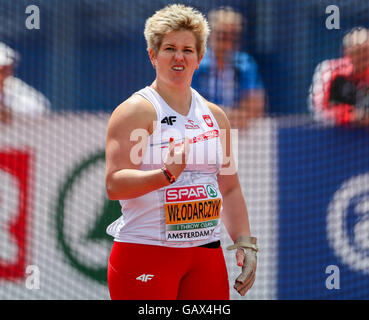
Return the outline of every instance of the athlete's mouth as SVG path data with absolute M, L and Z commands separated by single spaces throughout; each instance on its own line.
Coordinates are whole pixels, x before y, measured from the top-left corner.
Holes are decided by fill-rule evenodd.
M 184 66 L 174 66 L 173 65 L 172 70 L 177 71 L 183 71 L 184 70 Z

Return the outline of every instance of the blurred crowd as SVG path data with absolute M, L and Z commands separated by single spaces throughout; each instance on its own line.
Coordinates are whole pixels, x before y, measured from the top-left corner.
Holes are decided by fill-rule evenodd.
M 192 87 L 207 99 L 222 107 L 226 113 L 233 127 L 241 129 L 247 128 L 253 120 L 264 116 L 266 112 L 267 91 L 264 85 L 256 59 L 249 53 L 241 50 L 242 46 L 242 41 L 245 37 L 245 18 L 242 13 L 230 7 L 222 7 L 210 11 L 207 15 L 211 32 L 206 53 L 200 65 L 193 78 Z M 344 37 L 342 43 L 342 58 L 324 60 L 317 65 L 312 77 L 310 89 L 307 93 L 308 99 L 308 109 L 317 121 L 340 126 L 369 126 L 369 30 L 363 27 L 356 27 L 348 32 Z M 43 115 L 52 109 L 50 101 L 40 92 L 14 75 L 16 68 L 21 61 L 19 53 L 4 43 L 0 43 L 0 123 L 7 124 L 11 123 L 13 116 L 17 114 L 33 117 Z
M 29 117 L 39 116 L 45 114 L 50 108 L 50 102 L 43 94 L 20 79 L 14 76 L 15 69 L 20 61 L 20 54 L 4 43 L 0 42 L 0 123 L 7 124 L 11 123 L 14 114 L 20 114 Z

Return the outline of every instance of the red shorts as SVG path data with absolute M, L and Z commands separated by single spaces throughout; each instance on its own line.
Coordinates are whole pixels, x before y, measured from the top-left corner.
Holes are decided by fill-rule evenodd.
M 108 282 L 111 299 L 116 300 L 190 300 L 229 300 L 229 289 L 228 276 L 223 252 L 221 247 L 215 248 L 198 247 L 184 248 L 176 248 L 150 245 L 114 242 L 109 260 L 108 271 Z

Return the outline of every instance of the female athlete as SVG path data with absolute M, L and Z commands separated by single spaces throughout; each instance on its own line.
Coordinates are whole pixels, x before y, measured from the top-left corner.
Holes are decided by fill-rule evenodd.
M 158 11 L 146 21 L 144 34 L 146 39 L 149 57 L 157 75 L 152 84 L 135 93 L 114 110 L 108 124 L 106 144 L 106 189 L 110 199 L 119 200 L 122 208 L 122 216 L 108 227 L 107 232 L 115 238 L 108 264 L 108 282 L 111 299 L 151 300 L 156 299 L 171 300 L 178 299 L 229 300 L 228 276 L 220 240 L 221 219 L 234 243 L 229 249 L 236 249 L 236 262 L 243 270 L 233 286 L 242 296 L 250 289 L 255 279 L 257 246 L 255 237 L 251 237 L 247 209 L 231 153 L 230 126 L 225 113 L 217 106 L 206 100 L 190 86 L 193 74 L 198 67 L 205 52 L 209 28 L 205 17 L 193 8 L 181 5 L 170 5 Z

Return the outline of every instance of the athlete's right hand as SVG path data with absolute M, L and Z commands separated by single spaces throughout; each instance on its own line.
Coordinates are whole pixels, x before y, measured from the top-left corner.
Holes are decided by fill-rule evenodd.
M 188 137 L 185 137 L 184 142 L 183 142 L 180 150 L 176 152 L 175 150 L 176 146 L 176 144 L 173 138 L 169 139 L 168 151 L 165 158 L 164 162 L 164 166 L 176 177 L 178 177 L 186 167 L 188 156 L 190 149 L 190 143 Z

